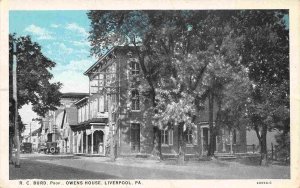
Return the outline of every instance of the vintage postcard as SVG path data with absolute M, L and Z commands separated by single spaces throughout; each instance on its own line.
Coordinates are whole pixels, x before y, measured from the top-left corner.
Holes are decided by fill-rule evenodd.
M 193 1 L 170 1 L 166 2 L 152 1 L 56 1 L 11 0 L 0 1 L 1 45 L 1 160 L 0 187 L 190 187 L 240 187 L 244 186 L 259 187 L 300 187 L 299 154 L 299 83 L 299 1 Z

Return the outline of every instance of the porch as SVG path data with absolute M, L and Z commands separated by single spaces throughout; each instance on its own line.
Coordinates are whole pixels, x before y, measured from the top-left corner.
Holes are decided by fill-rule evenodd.
M 105 156 L 106 150 L 106 144 L 107 136 L 109 131 L 108 127 L 106 123 L 89 123 L 85 125 L 78 128 L 76 129 L 78 130 L 73 130 L 73 151 L 75 155 L 86 156 L 90 157 L 99 156 Z

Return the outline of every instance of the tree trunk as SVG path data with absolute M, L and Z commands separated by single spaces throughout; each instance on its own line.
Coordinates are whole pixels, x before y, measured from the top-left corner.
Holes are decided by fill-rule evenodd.
M 259 131 L 258 125 L 254 126 L 254 129 L 256 133 L 257 137 L 259 141 L 260 147 L 260 155 L 261 153 L 260 165 L 264 166 L 267 165 L 267 143 L 266 139 L 267 133 L 267 127 L 263 125 L 262 125 L 263 127 L 261 133 Z
M 153 125 L 153 148 L 151 154 L 155 157 L 160 158 L 158 159 L 162 159 L 161 147 L 160 136 L 160 130 L 158 126 L 157 125 Z M 155 94 L 156 96 L 154 87 L 151 87 L 151 94 L 152 106 L 155 108 L 156 106 L 155 96 Z M 157 112 L 158 111 L 154 110 L 155 115 Z
M 112 130 L 111 132 L 110 135 L 111 133 L 110 148 L 110 155 L 111 161 L 115 162 L 114 161 L 116 160 L 115 149 L 115 140 Z
M 213 108 L 214 101 L 214 97 L 213 92 L 210 92 L 209 97 L 209 121 L 210 137 L 210 142 L 208 152 L 208 156 L 212 156 L 214 155 L 215 145 L 215 133 L 213 125 L 214 120 L 213 118 L 213 114 L 214 106 Z
M 179 143 L 178 148 L 179 146 L 178 151 L 178 161 L 177 159 L 178 164 L 183 165 L 185 160 L 185 147 L 183 135 L 183 123 L 180 123 L 178 126 L 178 145 Z
M 160 134 L 160 129 L 156 126 L 154 126 L 153 129 L 153 148 L 151 154 L 155 157 L 160 158 L 158 159 L 162 159 L 161 149 Z
M 267 143 L 266 139 L 267 131 L 265 130 L 263 130 L 261 136 L 260 140 L 261 156 L 260 165 L 265 166 L 268 164 L 267 153 Z
M 13 147 L 12 149 L 13 145 L 13 135 L 10 130 L 9 137 L 9 163 L 12 164 L 13 164 L 12 153 L 12 151 Z

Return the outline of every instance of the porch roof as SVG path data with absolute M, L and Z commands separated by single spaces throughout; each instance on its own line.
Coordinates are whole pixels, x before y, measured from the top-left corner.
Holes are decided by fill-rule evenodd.
M 79 123 L 75 125 L 70 125 L 70 126 L 73 131 L 84 130 L 90 128 L 92 123 L 103 123 L 107 125 L 108 125 L 107 122 L 108 122 L 108 118 L 93 118 L 91 119 L 90 119 L 86 121 Z

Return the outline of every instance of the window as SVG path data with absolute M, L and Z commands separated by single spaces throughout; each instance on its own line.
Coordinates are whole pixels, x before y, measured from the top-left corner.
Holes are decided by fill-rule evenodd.
M 161 130 L 161 144 L 163 145 L 167 145 L 168 143 L 168 130 Z
M 139 94 L 138 90 L 134 89 L 136 90 L 132 90 L 131 93 L 131 110 L 140 110 L 140 106 L 139 102 L 140 104 L 139 98 Z
M 101 95 L 99 98 L 99 112 L 104 112 L 104 96 Z
M 169 145 L 173 145 L 173 130 L 169 130 L 168 132 L 169 138 Z
M 116 64 L 115 63 L 111 65 L 111 74 L 112 72 L 111 77 L 111 82 L 114 83 L 116 82 Z
M 105 71 L 107 73 L 106 76 L 106 86 L 109 86 L 111 83 L 111 71 L 110 73 L 111 70 L 109 66 Z
M 98 76 L 96 76 L 90 80 L 90 92 L 93 93 L 97 93 L 98 91 L 98 86 L 99 88 L 98 83 Z
M 104 85 L 104 75 L 103 74 L 99 74 L 99 79 L 98 82 L 99 80 L 98 86 L 99 84 L 100 89 L 102 89 Z
M 81 121 L 81 108 L 78 108 L 77 113 L 78 111 L 78 123 L 82 122 Z
M 161 130 L 161 144 L 164 145 L 173 145 L 173 130 Z
M 139 66 L 138 62 L 132 61 L 130 63 L 131 74 L 134 75 L 138 75 L 140 70 L 139 67 Z
M 104 112 L 108 112 L 108 97 L 109 96 L 105 95 L 104 102 Z
M 188 128 L 186 131 L 186 143 L 189 144 L 193 144 L 193 132 L 191 128 Z
M 234 129 L 233 132 L 233 144 L 236 144 L 237 142 L 237 138 L 236 129 Z

